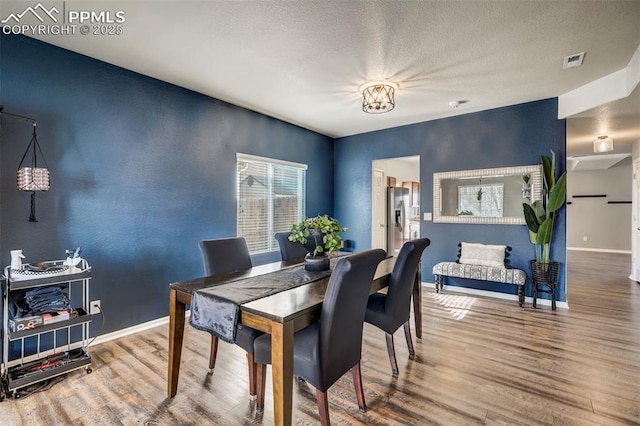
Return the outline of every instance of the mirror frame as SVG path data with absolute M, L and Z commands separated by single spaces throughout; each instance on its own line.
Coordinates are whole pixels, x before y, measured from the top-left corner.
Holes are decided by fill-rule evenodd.
M 525 224 L 524 214 L 518 217 L 483 217 L 462 215 L 456 216 L 448 216 L 442 215 L 442 192 L 441 181 L 445 179 L 470 178 L 479 177 L 477 178 L 499 175 L 522 175 L 531 174 L 531 203 L 542 199 L 542 169 L 541 165 L 532 165 L 528 166 L 522 166 L 499 168 L 456 171 L 435 173 L 433 175 L 433 219 L 434 223 L 452 223 L 475 224 L 492 224 L 521 225 Z

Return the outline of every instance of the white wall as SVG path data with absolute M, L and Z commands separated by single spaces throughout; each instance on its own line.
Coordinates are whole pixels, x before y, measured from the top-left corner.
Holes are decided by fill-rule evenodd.
M 414 159 L 410 160 L 405 157 L 400 157 L 402 158 L 378 160 L 374 161 L 374 167 L 384 170 L 386 175 L 387 176 L 396 177 L 396 186 L 401 186 L 403 181 L 413 181 L 418 182 L 420 181 L 419 170 L 419 163 Z
M 632 201 L 632 162 L 630 157 L 605 170 L 569 172 L 567 178 L 567 201 L 572 203 L 567 205 L 567 247 L 600 250 L 631 251 L 631 226 L 632 204 L 608 204 L 609 201 Z M 606 198 L 573 198 L 574 195 L 593 195 L 595 194 L 606 194 Z M 587 241 L 583 241 L 583 237 L 587 237 Z

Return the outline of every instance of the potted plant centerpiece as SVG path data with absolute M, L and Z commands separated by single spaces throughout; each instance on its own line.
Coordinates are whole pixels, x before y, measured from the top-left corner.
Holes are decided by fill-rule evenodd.
M 289 237 L 289 241 L 301 243 L 309 252 L 305 259 L 305 269 L 315 271 L 328 270 L 330 266 L 328 254 L 339 250 L 341 246 L 342 240 L 339 234 L 347 229 L 341 226 L 336 219 L 325 215 L 319 215 L 315 217 L 306 218 L 300 222 L 292 226 L 291 233 Z
M 536 259 L 529 261 L 534 282 L 534 306 L 539 285 L 549 286 L 552 298 L 552 309 L 555 309 L 555 286 L 557 282 L 559 263 L 550 260 L 550 251 L 556 212 L 564 205 L 566 194 L 566 170 L 557 178 L 556 169 L 555 152 L 551 151 L 551 157 L 542 156 L 543 180 L 542 199 L 531 204 L 523 203 L 524 217 L 529 231 L 530 239 L 535 247 Z

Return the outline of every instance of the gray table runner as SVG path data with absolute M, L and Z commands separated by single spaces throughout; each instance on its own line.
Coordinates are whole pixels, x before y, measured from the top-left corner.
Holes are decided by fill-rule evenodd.
M 192 294 L 190 323 L 193 327 L 213 334 L 224 341 L 234 344 L 240 315 L 240 305 L 252 301 L 325 278 L 330 275 L 339 257 L 331 257 L 331 270 L 319 272 L 306 271 L 303 264 L 296 265 L 262 275 L 234 280 L 196 291 Z

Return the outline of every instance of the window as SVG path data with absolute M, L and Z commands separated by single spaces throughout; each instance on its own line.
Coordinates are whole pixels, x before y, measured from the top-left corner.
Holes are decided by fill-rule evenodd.
M 237 153 L 237 235 L 245 238 L 251 254 L 263 253 L 278 250 L 278 244 L 274 237 L 275 232 L 289 231 L 292 225 L 302 220 L 305 216 L 305 197 L 307 165 Z
M 458 186 L 458 215 L 470 215 L 482 217 L 503 217 L 504 183 L 489 183 L 491 184 L 465 185 Z

